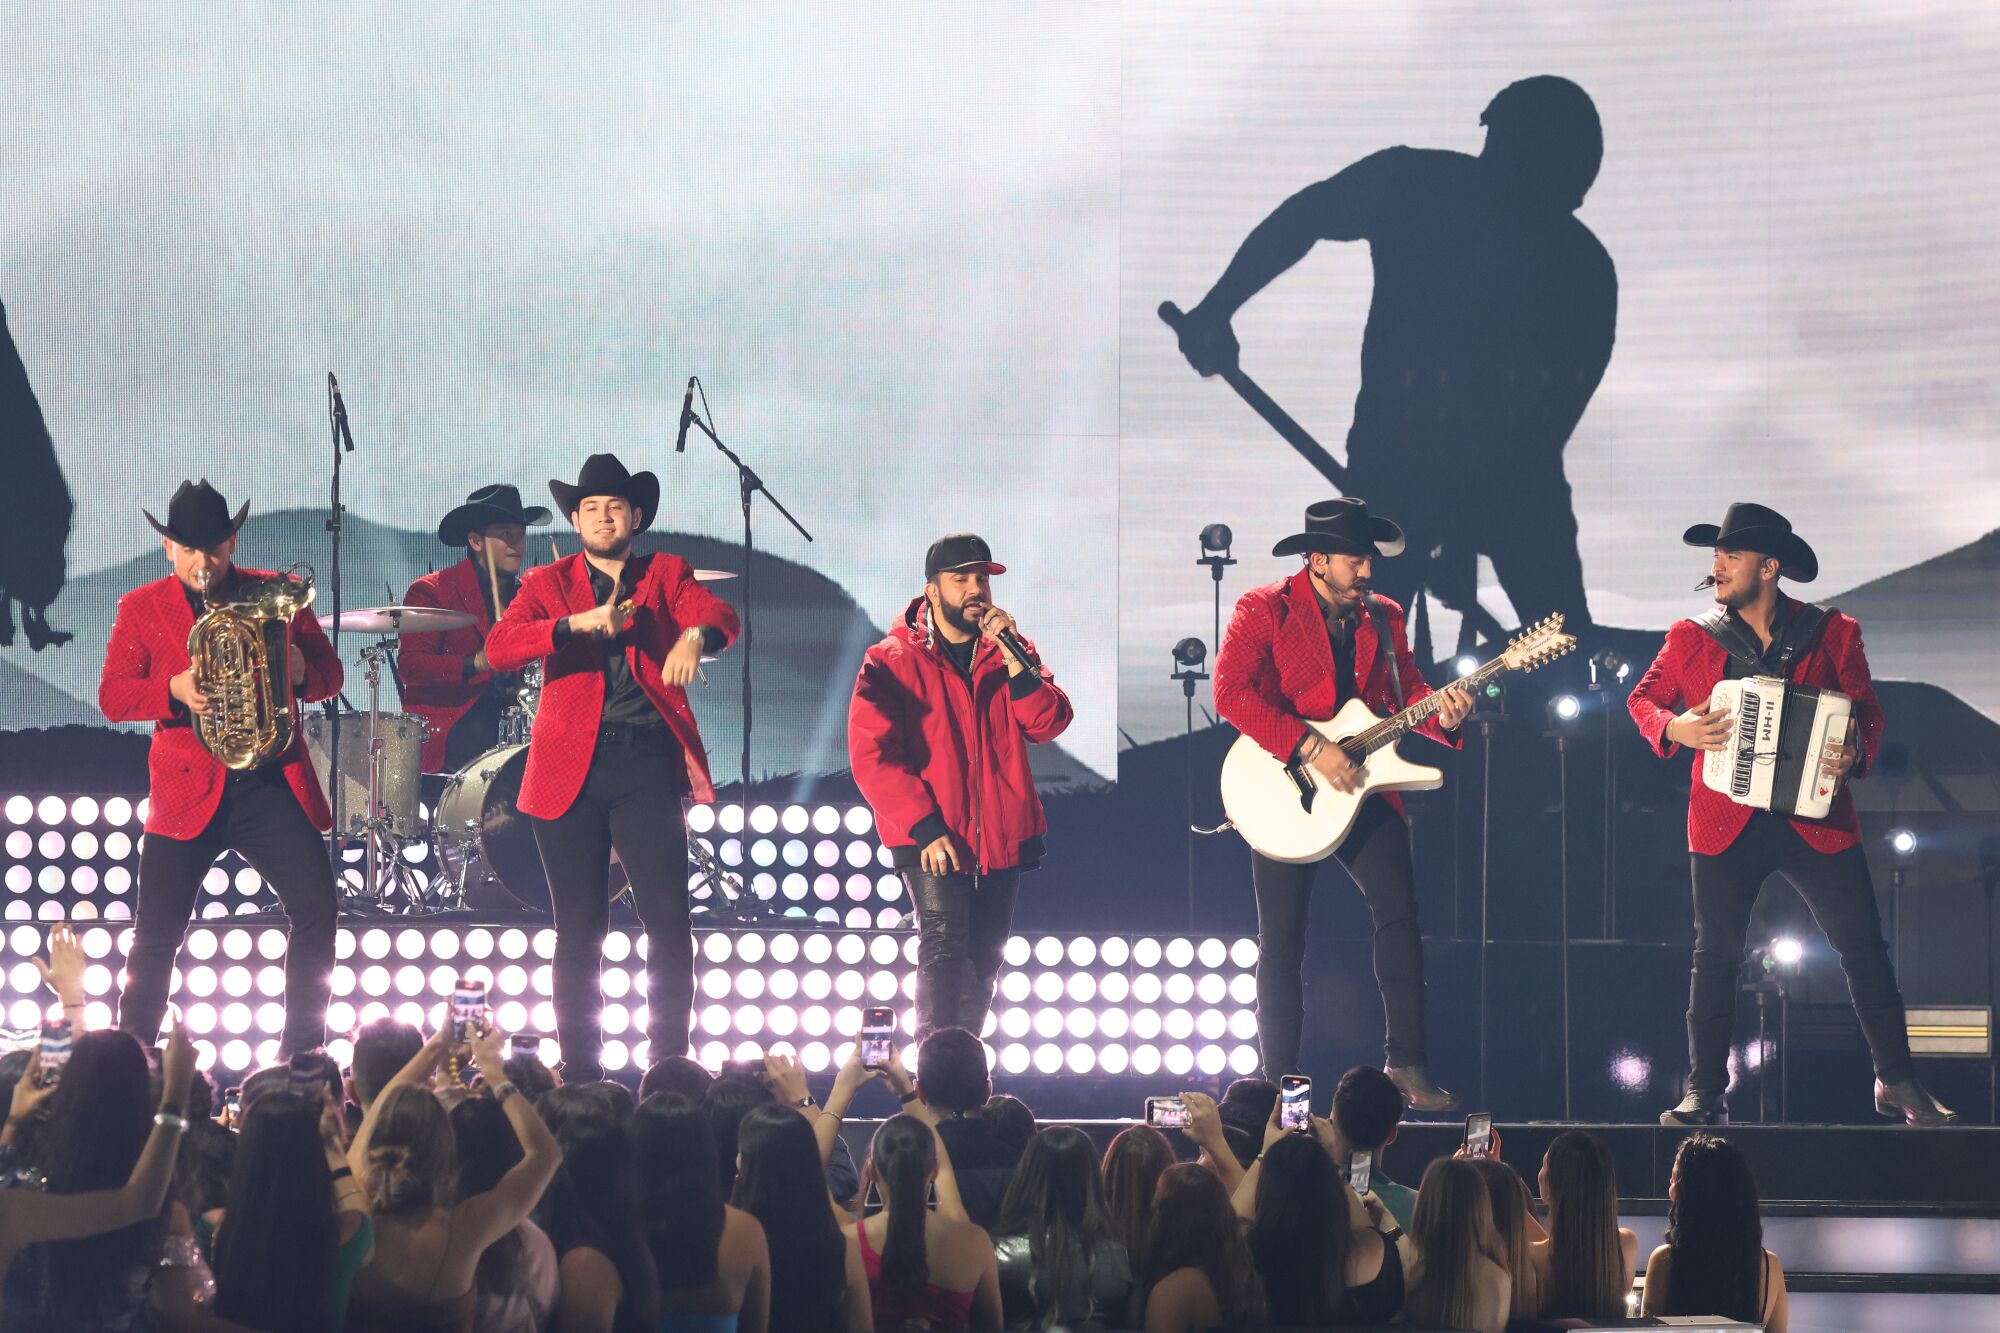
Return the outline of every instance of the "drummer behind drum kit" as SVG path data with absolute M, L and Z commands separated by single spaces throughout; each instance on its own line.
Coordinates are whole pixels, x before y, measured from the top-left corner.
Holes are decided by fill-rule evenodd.
M 427 827 L 421 817 L 421 753 L 429 725 L 415 714 L 380 711 L 381 671 L 401 633 L 445 633 L 476 624 L 470 613 L 432 606 L 388 605 L 345 612 L 338 617 L 340 632 L 380 637 L 360 653 L 369 690 L 368 709 L 307 716 L 305 726 L 311 757 L 323 789 L 334 799 L 330 776 L 333 733 L 338 731 L 342 783 L 335 807 L 346 812 L 341 836 L 361 839 L 366 852 L 360 888 L 341 880 L 345 908 L 419 915 L 451 910 L 550 913 L 550 894 L 529 818 L 518 811 L 517 802 L 543 679 L 542 662 L 533 662 L 520 673 L 514 700 L 502 712 L 495 744 L 449 777 Z M 690 837 L 690 859 L 711 889 L 710 902 L 747 905 L 740 877 L 724 871 L 707 846 Z M 428 844 L 436 867 L 427 880 L 404 858 L 405 849 Z M 630 890 L 614 851 L 607 888 L 615 902 Z M 703 582 L 734 576 L 724 571 L 697 570 Z M 320 624 L 331 631 L 336 617 L 325 615 Z

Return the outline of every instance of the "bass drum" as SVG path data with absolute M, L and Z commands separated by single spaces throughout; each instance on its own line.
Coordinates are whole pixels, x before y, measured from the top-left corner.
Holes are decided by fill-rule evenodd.
M 461 901 L 465 909 L 552 915 L 548 884 L 529 817 L 517 811 L 517 803 L 528 751 L 527 744 L 502 745 L 479 755 L 449 780 L 438 803 L 432 826 L 433 848 L 442 873 L 461 889 Z M 615 902 L 629 894 L 629 881 L 614 851 L 606 890 Z

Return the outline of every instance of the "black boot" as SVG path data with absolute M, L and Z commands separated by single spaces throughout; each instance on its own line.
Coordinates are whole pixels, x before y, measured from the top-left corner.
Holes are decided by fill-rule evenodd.
M 1388 1067 L 1384 1071 L 1406 1098 L 1411 1111 L 1427 1113 L 1444 1113 L 1457 1110 L 1460 1105 L 1459 1098 L 1433 1083 L 1424 1065 L 1412 1065 L 1400 1067 Z
M 1909 1126 L 1923 1128 L 1941 1127 L 1956 1123 L 1959 1118 L 1957 1113 L 1937 1102 L 1912 1075 L 1891 1083 L 1876 1079 L 1874 1086 L 1875 1107 L 1880 1115 L 1902 1118 Z
M 1673 1127 L 1719 1126 L 1728 1124 L 1728 1115 L 1724 1096 L 1690 1089 L 1679 1105 L 1661 1114 L 1659 1120 L 1662 1125 Z

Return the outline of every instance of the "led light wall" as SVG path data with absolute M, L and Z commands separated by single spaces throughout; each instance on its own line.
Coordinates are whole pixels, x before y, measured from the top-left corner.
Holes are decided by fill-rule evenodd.
M 1254 940 L 1097 936 L 1016 937 L 1010 940 L 998 995 L 984 1032 L 997 1072 L 1012 1075 L 1241 1075 L 1255 1069 Z M 706 1065 L 773 1052 L 793 1054 L 814 1073 L 836 1067 L 869 1005 L 892 1005 L 910 1035 L 917 941 L 911 933 L 837 930 L 699 931 L 695 1054 Z M 332 1054 L 346 1060 L 345 1033 L 388 1014 L 429 1028 L 441 1021 L 452 984 L 461 976 L 483 980 L 502 1031 L 553 1035 L 550 972 L 555 936 L 549 928 L 382 925 L 340 929 L 328 1021 Z M 283 1027 L 284 930 L 271 925 L 197 924 L 189 933 L 171 987 L 207 1067 L 239 1073 L 274 1061 Z M 603 962 L 605 1062 L 613 1071 L 648 1065 L 645 942 L 637 932 L 616 931 L 606 938 Z M 45 951 L 45 929 L 20 922 L 0 935 L 0 1001 L 9 1028 L 26 1031 L 57 1011 L 32 959 Z M 86 1022 L 93 1028 L 112 1024 L 130 927 L 78 923 L 86 958 Z M 543 1043 L 544 1059 L 558 1058 L 552 1039 Z

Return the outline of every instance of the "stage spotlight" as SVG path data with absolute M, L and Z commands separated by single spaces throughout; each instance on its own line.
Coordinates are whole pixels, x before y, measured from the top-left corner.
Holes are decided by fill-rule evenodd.
M 1198 667 L 1205 661 L 1207 649 L 1203 641 L 1194 637 L 1184 637 L 1173 646 L 1172 653 L 1177 667 L 1184 668 Z
M 1803 960 L 1804 947 L 1801 941 L 1795 937 L 1782 936 L 1772 939 L 1770 946 L 1770 959 L 1777 968 L 1795 971 Z
M 1891 830 L 1888 836 L 1890 848 L 1899 861 L 1906 864 L 1914 860 L 1918 844 L 1917 836 L 1909 829 L 1900 827 Z
M 1458 658 L 1454 665 L 1457 675 L 1461 678 L 1469 676 L 1478 669 L 1479 665 L 1477 658 L 1470 655 L 1465 655 Z
M 1200 541 L 1203 551 L 1207 553 L 1225 553 L 1230 550 L 1233 544 L 1233 532 L 1227 524 L 1213 523 L 1202 528 L 1200 535 Z
M 1551 724 L 1556 725 L 1575 721 L 1581 714 L 1581 701 L 1576 695 L 1566 693 L 1557 696 L 1549 702 L 1548 708 Z

